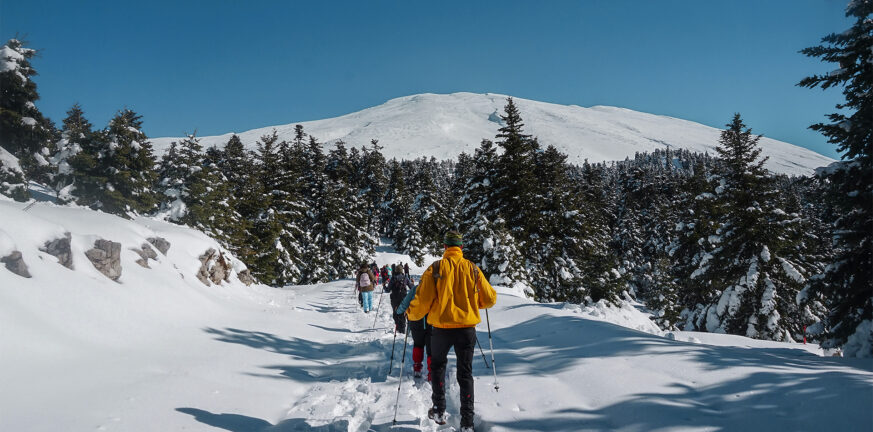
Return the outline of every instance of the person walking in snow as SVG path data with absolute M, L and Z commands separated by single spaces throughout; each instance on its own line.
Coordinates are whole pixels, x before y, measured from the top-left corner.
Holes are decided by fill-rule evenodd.
M 408 277 L 409 275 L 409 268 L 408 263 L 405 263 L 404 266 L 404 275 L 405 273 Z
M 374 284 L 376 279 L 373 273 L 365 262 L 363 262 L 360 267 L 356 275 L 356 285 L 362 296 L 362 305 L 365 313 L 368 313 L 372 308 L 372 293 L 375 288 Z
M 409 277 L 401 273 L 392 278 L 387 287 L 386 292 L 390 292 L 390 298 L 392 309 L 392 311 L 396 311 L 401 302 L 402 302 L 407 294 L 408 290 L 415 286 Z M 398 333 L 406 333 L 406 316 L 395 312 L 393 316 L 395 323 L 395 328 Z
M 384 266 L 383 266 L 380 272 L 383 288 L 383 292 L 385 291 L 387 286 L 389 282 L 389 277 L 388 266 L 386 265 Z
M 432 327 L 427 324 L 427 314 L 423 318 L 415 321 L 408 321 L 409 330 L 413 338 L 413 347 L 412 354 L 414 377 L 421 378 L 423 366 L 424 354 L 426 351 L 427 357 L 427 381 L 431 381 L 432 377 L 432 368 L 431 331 Z M 395 313 L 398 315 L 404 315 L 417 291 L 417 286 L 413 285 L 404 298 L 396 308 Z
M 443 240 L 445 252 L 441 260 L 434 262 L 423 274 L 415 295 L 406 311 L 409 321 L 415 321 L 427 316 L 427 324 L 432 327 L 431 341 L 432 359 L 432 397 L 433 405 L 427 416 L 439 424 L 446 424 L 445 374 L 448 350 L 454 348 L 457 361 L 457 378 L 460 388 L 460 398 L 461 432 L 472 432 L 474 415 L 474 384 L 472 369 L 476 336 L 475 326 L 481 321 L 479 311 L 493 306 L 496 302 L 496 292 L 476 265 L 462 256 L 463 238 L 458 231 L 448 231 Z

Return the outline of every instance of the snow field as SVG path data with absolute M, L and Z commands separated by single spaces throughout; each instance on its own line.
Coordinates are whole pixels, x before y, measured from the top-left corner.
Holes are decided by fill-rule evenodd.
M 458 429 L 458 391 L 454 356 L 450 354 L 446 377 L 449 423 L 441 428 L 426 419 L 431 387 L 411 380 L 411 346 L 407 350 L 396 426 L 392 428 L 403 342 L 398 334 L 393 373 L 388 375 L 393 329 L 388 295 L 375 294 L 378 313 L 365 314 L 358 308 L 352 280 L 277 289 L 240 283 L 233 274 L 229 283 L 207 286 L 194 277 L 203 250 L 219 246 L 206 236 L 188 228 L 149 219 L 126 220 L 96 212 L 41 203 L 24 213 L 23 204 L 1 201 L 0 206 L 0 250 L 20 250 L 34 277 L 22 278 L 0 267 L 0 428 L 4 431 L 364 431 L 430 431 Z M 772 431 L 873 430 L 873 364 L 867 359 L 821 357 L 816 346 L 758 341 L 734 335 L 659 331 L 635 306 L 536 304 L 510 289 L 498 287 L 498 303 L 489 311 L 500 391 L 494 391 L 492 374 L 478 350 L 474 357 L 476 431 Z M 117 283 L 98 273 L 82 254 L 99 237 L 122 243 L 123 274 Z M 155 234 L 171 242 L 169 253 L 149 261 L 150 269 L 137 266 L 131 249 Z M 71 232 L 74 270 L 64 267 L 38 247 L 63 233 Z M 407 259 L 382 246 L 373 260 L 380 264 Z M 488 336 L 484 321 L 477 327 L 480 341 L 490 364 Z

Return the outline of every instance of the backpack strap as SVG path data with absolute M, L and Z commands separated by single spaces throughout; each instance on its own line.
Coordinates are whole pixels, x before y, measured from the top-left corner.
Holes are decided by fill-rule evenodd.
M 439 272 L 440 268 L 440 264 L 442 260 L 441 259 L 436 261 L 431 265 L 432 276 L 434 281 L 434 286 L 436 287 L 441 276 Z

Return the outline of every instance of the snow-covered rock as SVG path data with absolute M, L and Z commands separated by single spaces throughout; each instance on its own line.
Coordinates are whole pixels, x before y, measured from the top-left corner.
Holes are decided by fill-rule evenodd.
M 501 125 L 499 115 L 503 113 L 507 96 L 498 94 L 453 93 L 449 94 L 420 94 L 393 99 L 381 105 L 335 118 L 265 127 L 237 133 L 244 144 L 252 150 L 259 138 L 276 130 L 280 140 L 290 140 L 295 136 L 295 124 L 302 124 L 306 131 L 328 145 L 339 140 L 356 147 L 368 145 L 371 139 L 378 139 L 386 156 L 407 159 L 422 157 L 453 158 L 462 152 L 472 154 L 483 138 L 493 139 Z M 606 106 L 581 107 L 514 98 L 523 118 L 526 132 L 538 137 L 542 146 L 553 145 L 568 156 L 568 162 L 580 164 L 587 159 L 592 162 L 622 160 L 637 153 L 667 148 L 682 149 L 713 154 L 720 135 L 719 129 L 686 120 Z M 830 164 L 834 160 L 804 148 L 765 137 L 759 141 L 763 156 L 769 157 L 765 167 L 777 173 L 811 175 L 815 168 Z M 224 146 L 233 134 L 201 137 L 203 147 Z M 179 141 L 183 138 L 153 138 L 152 143 L 158 155 L 166 150 L 172 141 Z M 767 131 L 755 130 L 759 134 Z

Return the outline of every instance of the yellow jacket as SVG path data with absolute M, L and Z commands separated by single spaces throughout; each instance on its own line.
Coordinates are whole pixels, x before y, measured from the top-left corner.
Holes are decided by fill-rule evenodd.
M 407 310 L 408 319 L 413 321 L 420 320 L 426 315 L 428 324 L 440 328 L 452 328 L 473 327 L 481 321 L 478 309 L 491 308 L 496 302 L 496 292 L 475 264 L 464 258 L 460 247 L 448 247 L 440 263 L 438 283 L 434 284 L 433 266 L 429 267 L 422 276 L 415 296 Z

